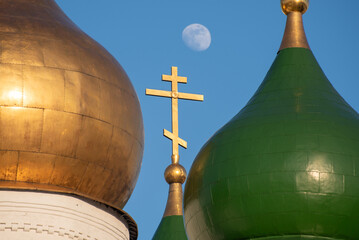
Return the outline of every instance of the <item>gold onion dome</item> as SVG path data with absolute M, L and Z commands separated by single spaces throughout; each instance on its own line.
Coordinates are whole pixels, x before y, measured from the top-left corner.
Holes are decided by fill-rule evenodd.
M 1 38 L 0 91 L 0 189 L 11 189 L 39 190 L 74 194 L 104 203 L 121 210 L 129 198 L 135 186 L 141 165 L 143 149 L 143 122 L 138 98 L 130 81 L 120 64 L 100 45 L 84 33 L 67 17 L 53 0 L 0 0 L 0 30 Z

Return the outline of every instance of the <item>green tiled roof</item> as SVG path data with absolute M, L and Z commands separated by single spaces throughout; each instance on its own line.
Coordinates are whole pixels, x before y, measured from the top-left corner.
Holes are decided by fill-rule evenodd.
M 191 168 L 185 188 L 184 201 L 185 224 L 189 239 L 291 239 L 359 239 L 359 136 L 359 115 L 337 92 L 330 83 L 321 69 L 311 51 L 303 48 L 289 48 L 280 51 L 262 84 L 244 108 L 228 123 L 215 134 L 200 151 Z
M 183 216 L 175 215 L 173 216 L 169 216 L 162 218 L 161 222 L 154 235 L 153 240 L 187 240 L 187 238 L 184 226 Z

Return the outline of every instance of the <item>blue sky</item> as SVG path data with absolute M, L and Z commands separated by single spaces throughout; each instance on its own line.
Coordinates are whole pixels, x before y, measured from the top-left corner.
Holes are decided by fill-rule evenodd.
M 179 75 L 188 77 L 188 83 L 178 86 L 181 92 L 205 94 L 205 102 L 179 101 L 179 136 L 188 142 L 188 150 L 180 149 L 181 163 L 188 172 L 195 157 L 201 147 L 216 131 L 233 117 L 247 102 L 260 84 L 274 59 L 282 39 L 286 18 L 280 9 L 280 0 L 239 1 L 235 0 L 184 0 L 180 1 L 168 0 L 135 0 L 131 1 L 113 0 L 98 1 L 90 0 L 56 0 L 64 11 L 80 28 L 106 48 L 123 66 L 130 78 L 137 92 L 141 104 L 145 128 L 145 149 L 141 172 L 135 189 L 125 209 L 136 221 L 139 227 L 139 240 L 151 239 L 162 217 L 168 195 L 168 186 L 162 174 L 171 161 L 171 142 L 162 135 L 163 128 L 171 129 L 170 99 L 145 96 L 145 88 L 170 90 L 170 83 L 161 81 L 161 74 L 170 74 L 171 66 L 178 66 Z M 320 65 L 335 88 L 355 110 L 359 111 L 359 13 L 359 0 L 318 0 L 311 2 L 308 12 L 304 16 L 304 23 L 309 43 Z M 204 25 L 211 31 L 212 43 L 208 50 L 201 52 L 192 51 L 182 42 L 181 33 L 186 26 L 193 23 L 199 23 Z

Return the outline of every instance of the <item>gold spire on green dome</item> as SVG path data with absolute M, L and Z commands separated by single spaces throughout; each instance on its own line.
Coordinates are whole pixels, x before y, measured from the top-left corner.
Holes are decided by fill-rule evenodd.
M 152 89 L 146 89 L 146 95 L 150 95 L 160 97 L 166 97 L 171 98 L 172 106 L 172 132 L 164 129 L 163 135 L 172 141 L 172 157 L 171 155 L 172 164 L 167 167 L 164 175 L 166 180 L 169 185 L 169 191 L 168 198 L 164 214 L 159 226 L 156 231 L 152 239 L 153 240 L 165 240 L 169 239 L 174 240 L 187 240 L 183 219 L 183 210 L 182 206 L 183 202 L 183 197 L 182 184 L 185 182 L 187 175 L 185 168 L 179 164 L 180 155 L 179 154 L 179 145 L 187 149 L 187 142 L 179 137 L 178 120 L 178 100 L 181 99 L 197 101 L 203 101 L 203 95 L 197 94 L 184 93 L 178 91 L 178 83 L 187 83 L 187 77 L 178 76 L 178 67 L 171 67 L 171 75 L 162 75 L 162 80 L 171 82 L 171 91 L 167 91 Z
M 281 5 L 283 13 L 287 15 L 287 21 L 285 30 L 282 42 L 279 51 L 283 50 L 283 49 L 296 47 L 301 48 L 305 48 L 310 49 L 306 36 L 304 29 L 303 23 L 302 16 L 307 10 L 309 6 L 309 0 L 281 0 Z

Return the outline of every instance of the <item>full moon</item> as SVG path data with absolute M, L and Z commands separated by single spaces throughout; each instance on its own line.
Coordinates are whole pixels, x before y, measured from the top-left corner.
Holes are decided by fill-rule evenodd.
M 211 43 L 211 35 L 208 29 L 204 26 L 200 24 L 195 23 L 195 24 L 188 25 L 183 31 L 182 34 L 182 38 L 187 47 L 195 51 L 202 51 L 207 50 Z

